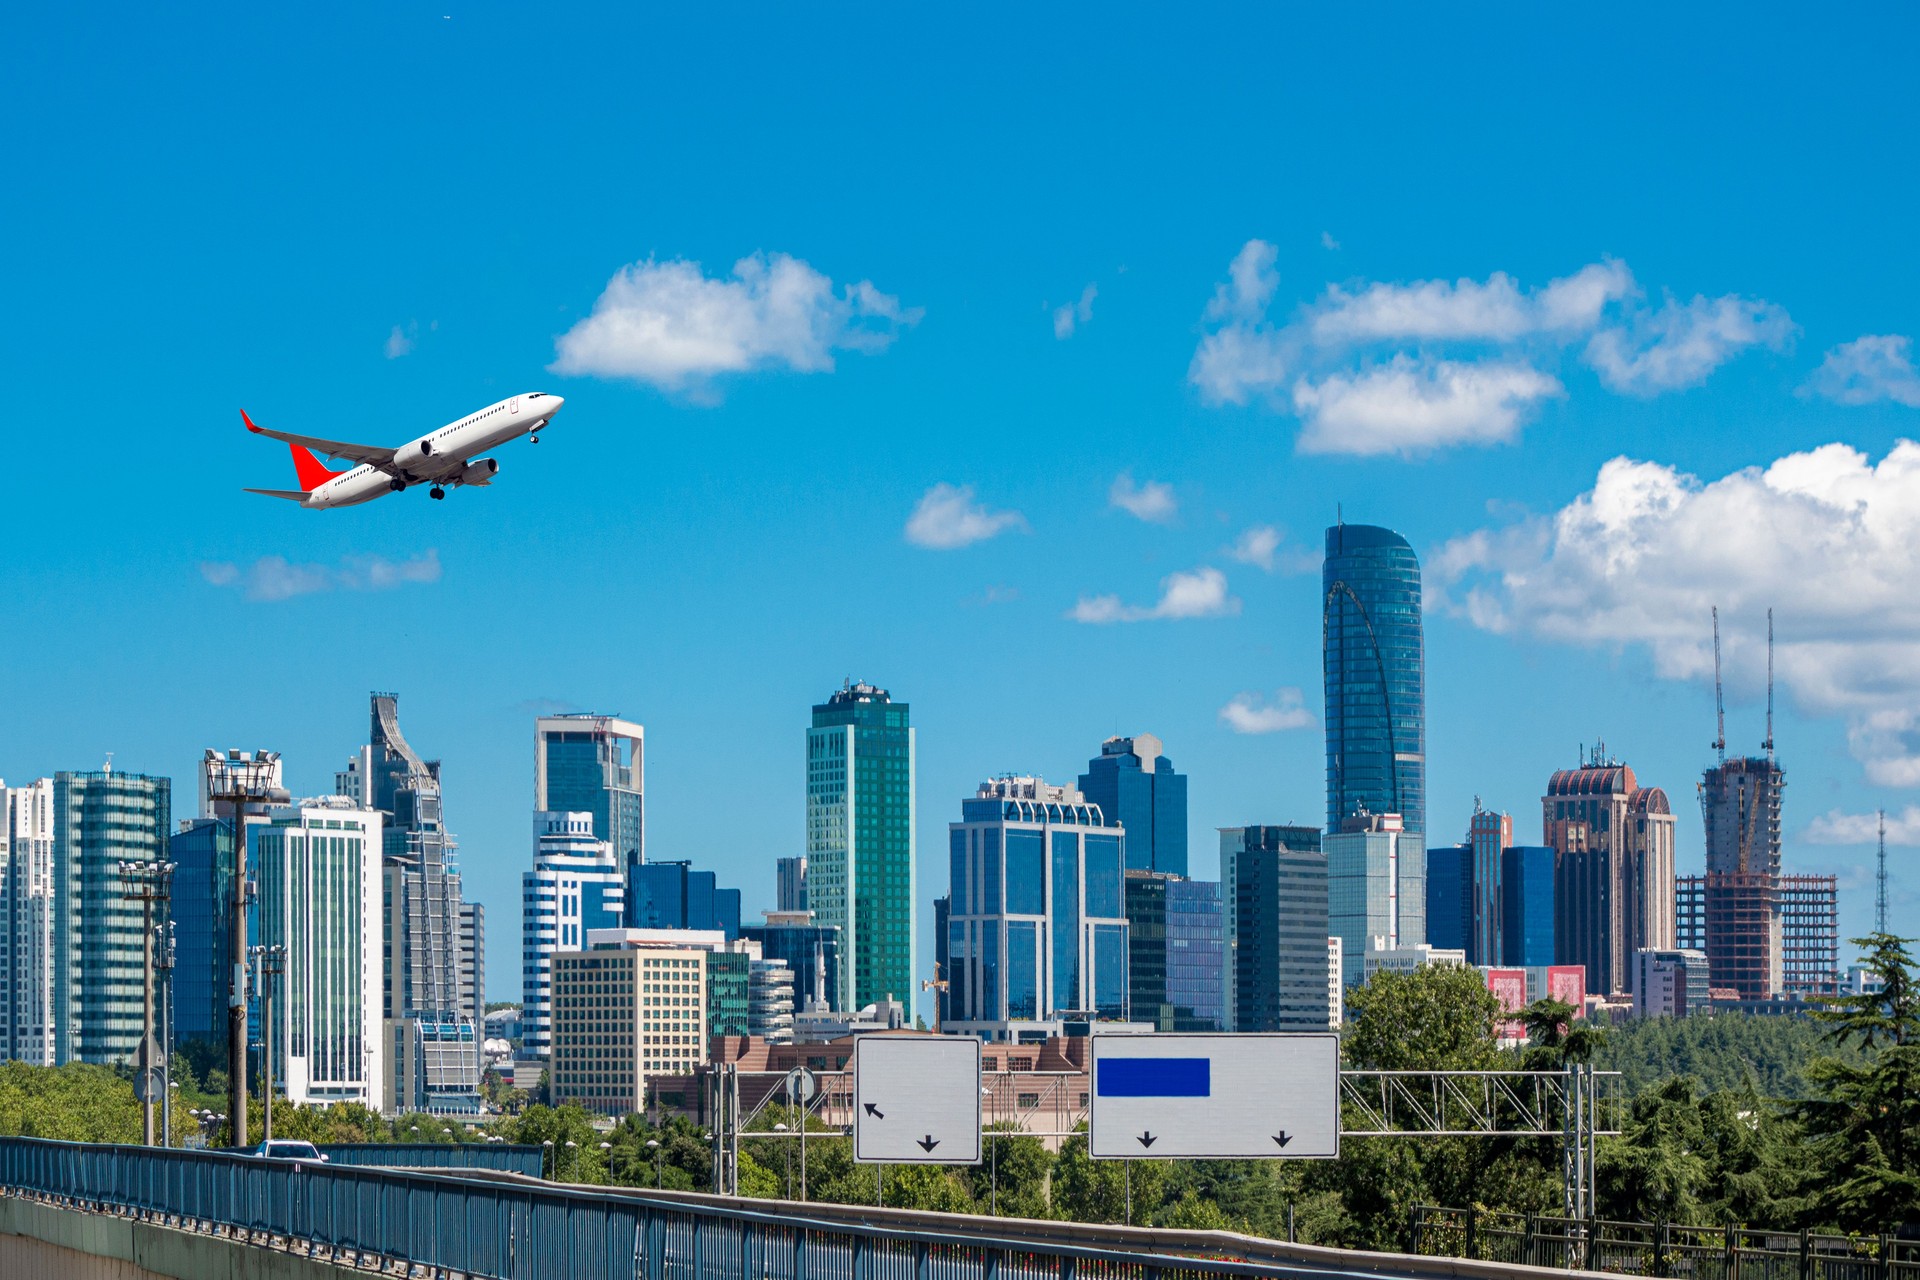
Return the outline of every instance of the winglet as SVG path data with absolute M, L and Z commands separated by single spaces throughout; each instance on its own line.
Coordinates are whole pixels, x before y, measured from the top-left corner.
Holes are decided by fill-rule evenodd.
M 255 424 L 252 421 L 245 410 L 241 409 L 241 415 L 244 423 L 248 431 L 258 434 L 262 433 L 261 429 Z
M 330 470 L 307 449 L 297 444 L 289 444 L 299 484 L 303 492 L 309 492 L 351 468 L 346 468 L 338 472 Z

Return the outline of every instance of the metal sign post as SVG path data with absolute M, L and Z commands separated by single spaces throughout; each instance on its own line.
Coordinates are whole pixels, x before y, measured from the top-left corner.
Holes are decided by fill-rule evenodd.
M 1340 1136 L 1338 1036 L 1332 1033 L 1262 1034 L 1094 1036 L 1091 1045 L 1092 1090 L 1088 1152 L 1095 1159 L 1187 1158 L 1191 1159 L 1336 1158 Z
M 853 1112 L 854 1160 L 859 1163 L 978 1164 L 981 1158 L 981 1041 L 972 1037 L 894 1037 L 870 1035 L 857 1040 L 853 1060 L 854 1107 Z
M 795 1068 L 787 1073 L 784 1084 L 786 1094 L 790 1106 L 797 1101 L 800 1106 L 800 1173 L 801 1201 L 805 1202 L 807 1197 L 806 1134 L 809 1105 L 816 1092 L 816 1082 L 813 1073 L 806 1068 Z

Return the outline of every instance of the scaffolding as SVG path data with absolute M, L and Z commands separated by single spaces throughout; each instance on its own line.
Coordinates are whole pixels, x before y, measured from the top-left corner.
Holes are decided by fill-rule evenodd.
M 1829 995 L 1838 993 L 1840 981 L 1837 876 L 1833 874 L 1796 874 L 1781 877 L 1779 897 L 1783 940 L 1783 989 L 1790 993 Z

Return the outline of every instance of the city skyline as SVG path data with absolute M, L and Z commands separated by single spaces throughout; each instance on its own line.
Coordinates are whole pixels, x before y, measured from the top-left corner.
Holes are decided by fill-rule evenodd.
M 297 27 L 293 15 L 134 14 L 105 34 L 53 10 L 24 16 L 25 66 L 4 89 L 24 169 L 53 177 L 48 198 L 10 208 L 8 350 L 59 409 L 11 438 L 0 588 L 47 620 L 0 631 L 0 774 L 10 786 L 103 764 L 185 782 L 204 746 L 283 750 L 296 793 L 322 795 L 376 688 L 401 692 L 411 733 L 449 761 L 446 800 L 471 894 L 492 907 L 490 994 L 517 994 L 513 900 L 528 860 L 529 720 L 557 711 L 618 712 L 650 731 L 648 853 L 690 860 L 770 907 L 772 859 L 806 850 L 794 725 L 846 675 L 885 685 L 915 708 L 920 975 L 925 977 L 946 823 L 983 775 L 1072 776 L 1108 736 L 1154 734 L 1188 777 L 1192 873 L 1212 878 L 1218 826 L 1313 823 L 1325 812 L 1318 531 L 1343 520 L 1403 533 L 1426 570 L 1426 844 L 1458 840 L 1478 795 L 1535 843 L 1532 807 L 1550 773 L 1601 737 L 1674 801 L 1678 869 L 1704 867 L 1694 783 L 1714 760 L 1709 607 L 1722 606 L 1733 749 L 1760 745 L 1765 610 L 1779 625 L 1778 757 L 1787 772 L 1783 870 L 1840 873 L 1843 936 L 1871 927 L 1874 810 L 1888 809 L 1895 919 L 1920 906 L 1919 620 L 1910 602 L 1919 426 L 1911 179 L 1860 124 L 1906 111 L 1905 12 L 1864 41 L 1862 21 L 1674 14 L 1651 32 L 1541 15 L 1530 29 L 1474 29 L 1410 10 L 1383 35 L 1360 14 L 1210 16 L 1168 40 L 1049 12 L 1022 48 L 964 31 L 939 67 L 917 67 L 861 23 L 780 13 L 720 77 L 674 54 L 715 40 L 707 15 L 573 17 L 479 11 Z M 286 464 L 240 426 L 238 408 L 289 431 L 350 419 L 385 439 L 440 424 L 518 385 L 550 386 L 569 406 L 540 448 L 511 447 L 484 502 L 392 500 L 323 516 L 241 494 Z M 550 94 L 475 100 L 466 77 L 530 47 L 563 49 L 578 72 Z M 672 352 L 623 346 L 611 321 L 651 308 L 687 329 L 673 298 L 706 299 L 726 322 Z M 379 100 L 339 100 L 342 61 L 393 87 Z M 1758 95 L 1725 67 L 1768 67 L 1795 91 Z M 535 174 L 537 198 L 450 200 Z M 1375 49 L 1364 86 L 1322 50 Z M 811 68 L 849 58 L 873 71 L 823 84 Z M 1591 54 L 1572 69 L 1540 54 L 1565 40 Z M 125 121 L 196 144 L 148 148 Z M 1051 50 L 1072 47 L 1086 76 L 1062 76 Z M 1478 163 L 1426 138 L 1476 138 Z

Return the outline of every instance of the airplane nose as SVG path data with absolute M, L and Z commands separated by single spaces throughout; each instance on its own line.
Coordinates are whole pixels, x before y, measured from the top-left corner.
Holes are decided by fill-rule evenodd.
M 565 401 L 563 397 L 555 396 L 550 397 L 551 403 L 547 409 L 547 416 L 550 417 L 564 407 Z

